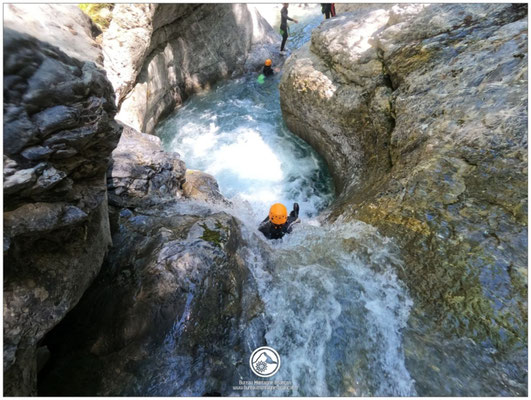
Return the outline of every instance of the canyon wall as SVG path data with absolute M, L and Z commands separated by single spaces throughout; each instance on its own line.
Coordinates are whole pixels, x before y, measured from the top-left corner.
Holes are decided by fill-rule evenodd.
M 108 30 L 103 34 L 103 48 L 105 59 L 105 67 L 116 91 L 119 110 L 118 118 L 138 131 L 152 133 L 156 123 L 192 94 L 207 89 L 220 79 L 233 77 L 263 64 L 263 60 L 271 57 L 279 40 L 269 25 L 254 8 L 243 4 L 116 4 L 113 10 L 113 18 Z
M 6 5 L 4 18 L 4 201 L 4 395 L 35 395 L 38 360 L 46 358 L 47 350 L 39 347 L 39 341 L 77 302 L 98 273 L 111 243 L 107 203 L 106 172 L 110 156 L 120 137 L 121 128 L 114 120 L 116 109 L 113 89 L 101 67 L 101 53 L 92 38 L 92 22 L 77 7 L 65 5 Z M 60 14 L 64 25 L 50 23 Z
M 178 154 L 163 152 L 159 138 L 137 131 L 152 130 L 158 119 L 191 94 L 217 81 L 261 66 L 274 36 L 266 22 L 244 5 L 165 5 L 115 5 L 112 23 L 103 36 L 89 18 L 75 5 L 5 5 L 4 36 L 4 391 L 5 395 L 35 395 L 55 386 L 54 373 L 62 368 L 57 339 L 65 346 L 80 345 L 88 335 L 101 335 L 100 344 L 89 353 L 89 361 L 97 357 L 111 369 L 98 377 L 112 376 L 118 363 L 139 357 L 145 347 L 171 332 L 175 319 L 188 308 L 200 326 L 195 334 L 182 338 L 183 343 L 206 337 L 212 343 L 219 342 L 226 329 L 237 330 L 237 322 L 227 322 L 227 315 L 255 313 L 247 308 L 260 307 L 250 275 L 239 254 L 239 223 L 225 213 L 217 213 L 205 205 L 201 214 L 190 217 L 178 207 L 188 198 L 207 203 L 226 202 L 212 177 L 195 170 L 189 172 Z M 91 320 L 92 330 L 76 331 L 79 337 L 61 333 L 81 310 L 84 321 L 87 309 L 96 311 Z M 120 393 L 128 378 L 117 383 L 113 377 L 99 393 Z M 86 369 L 80 369 L 80 380 L 51 392 L 63 392 L 81 382 L 82 389 L 97 391 L 97 387 L 83 387 Z M 127 347 L 121 358 L 109 360 L 106 354 Z M 133 273 L 143 278 L 123 284 L 123 276 Z M 119 106 L 121 118 L 137 126 L 137 130 L 115 119 Z M 153 317 L 153 329 L 145 329 L 145 319 Z M 196 281 L 182 282 L 183 274 L 195 276 Z M 139 290 L 150 294 L 132 301 Z M 193 290 L 195 300 L 187 304 L 187 298 Z M 195 257 L 195 265 L 188 265 L 190 257 Z
M 324 22 L 313 32 L 311 42 L 295 52 L 286 63 L 280 87 L 282 110 L 288 127 L 311 144 L 326 159 L 336 184 L 338 197 L 330 212 L 331 219 L 360 220 L 375 225 L 383 234 L 395 238 L 407 266 L 398 273 L 408 286 L 416 305 L 413 317 L 421 320 L 418 337 L 427 337 L 426 330 L 445 332 L 446 337 L 468 337 L 495 351 L 516 352 L 525 358 L 527 331 L 527 61 L 527 5 L 495 4 L 455 5 L 421 5 L 411 4 L 382 8 L 356 9 Z

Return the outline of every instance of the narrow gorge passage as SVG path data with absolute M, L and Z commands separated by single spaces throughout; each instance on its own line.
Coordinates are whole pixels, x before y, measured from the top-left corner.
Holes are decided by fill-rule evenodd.
M 528 396 L 528 4 L 488 3 L 481 4 L 337 3 L 337 16 L 324 21 L 325 4 L 290 4 L 286 54 L 279 54 L 287 6 L 279 4 L 86 3 L 82 4 L 11 4 L 4 9 L 4 330 L 4 393 L 9 396 Z M 280 240 L 268 240 L 257 228 L 275 202 L 300 204 L 300 222 Z M 271 58 L 276 74 L 268 79 L 260 73 L 266 59 Z
M 404 362 L 401 331 L 406 325 L 411 305 L 404 286 L 396 277 L 395 269 L 403 267 L 390 240 L 381 237 L 375 229 L 363 223 L 342 223 L 328 224 L 319 216 L 333 200 L 333 184 L 324 162 L 310 146 L 287 130 L 280 111 L 278 85 L 280 73 L 260 84 L 254 75 L 219 84 L 207 93 L 195 96 L 157 127 L 156 134 L 162 138 L 166 150 L 179 152 L 190 169 L 197 169 L 214 175 L 224 196 L 233 203 L 225 209 L 243 222 L 242 232 L 248 245 L 244 257 L 258 284 L 259 295 L 265 307 L 262 318 L 267 345 L 276 349 L 282 357 L 282 365 L 274 380 L 291 381 L 291 386 L 270 391 L 244 390 L 243 395 L 415 395 L 415 389 Z M 178 380 L 177 387 L 168 387 L 175 361 L 173 354 L 177 339 L 168 338 L 156 367 L 149 386 L 149 394 L 168 395 L 179 393 L 199 394 L 205 382 L 199 367 L 196 372 L 193 362 L 185 363 L 192 372 L 188 380 Z M 256 229 L 273 202 L 283 202 L 290 210 L 293 202 L 299 202 L 303 222 L 281 241 L 266 241 Z M 322 21 L 322 16 L 315 14 L 293 25 L 288 48 L 294 49 L 310 39 L 311 30 Z M 247 324 L 240 333 L 247 343 L 257 336 L 256 324 Z M 246 365 L 240 373 L 244 380 L 257 379 Z M 229 388 L 223 395 L 243 393 Z M 225 382 L 235 386 L 239 382 Z

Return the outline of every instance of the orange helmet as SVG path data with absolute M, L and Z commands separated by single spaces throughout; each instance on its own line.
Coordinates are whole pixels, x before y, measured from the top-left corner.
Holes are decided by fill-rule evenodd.
M 277 204 L 272 205 L 270 209 L 269 215 L 269 219 L 273 224 L 280 225 L 286 223 L 288 215 L 287 210 L 287 209 L 284 205 L 280 203 L 275 203 Z
M 271 59 L 266 59 L 265 64 L 265 66 L 271 66 L 272 64 L 272 63 Z

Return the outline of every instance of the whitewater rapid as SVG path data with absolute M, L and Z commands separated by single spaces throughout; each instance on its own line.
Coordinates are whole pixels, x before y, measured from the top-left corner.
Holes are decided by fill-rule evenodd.
M 210 173 L 218 180 L 221 192 L 232 202 L 230 206 L 218 205 L 219 210 L 232 214 L 242 222 L 242 234 L 247 244 L 242 255 L 255 279 L 265 308 L 262 317 L 266 328 L 265 341 L 282 355 L 282 367 L 274 378 L 292 382 L 290 389 L 252 390 L 230 393 L 236 395 L 302 395 L 306 396 L 347 395 L 415 395 L 414 383 L 405 366 L 401 330 L 405 328 L 412 303 L 405 288 L 398 279 L 395 270 L 404 267 L 389 239 L 381 237 L 374 228 L 364 223 L 326 222 L 326 208 L 333 199 L 333 184 L 323 161 L 308 145 L 288 131 L 282 120 L 278 102 L 277 79 L 261 85 L 251 76 L 218 85 L 208 93 L 195 97 L 157 128 L 166 149 L 179 152 L 189 167 Z M 278 241 L 267 241 L 256 228 L 273 202 L 282 202 L 290 208 L 293 202 L 300 203 L 302 223 L 296 225 L 293 233 Z M 252 325 L 242 330 L 241 336 L 255 337 L 256 333 Z M 254 379 L 250 369 L 248 379 Z M 191 203 L 189 213 L 195 212 Z
M 306 143 L 289 132 L 282 120 L 278 97 L 278 77 L 274 77 L 262 84 L 257 81 L 255 76 L 250 76 L 217 85 L 212 91 L 193 98 L 175 114 L 163 122 L 157 129 L 157 133 L 162 139 L 167 150 L 175 151 L 183 156 L 188 168 L 201 170 L 215 176 L 222 192 L 229 200 L 237 202 L 246 201 L 254 211 L 267 216 L 271 203 L 282 202 L 290 208 L 294 201 L 300 204 L 301 216 L 312 217 L 329 205 L 333 198 L 333 184 L 323 160 Z

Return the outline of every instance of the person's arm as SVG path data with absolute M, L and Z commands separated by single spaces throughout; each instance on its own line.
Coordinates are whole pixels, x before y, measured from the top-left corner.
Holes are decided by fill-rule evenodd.
M 293 211 L 290 214 L 286 223 L 286 233 L 291 233 L 294 225 L 297 223 L 300 223 L 301 221 L 296 214 L 295 215 Z
M 266 217 L 259 226 L 258 229 L 259 231 L 263 233 L 266 238 L 270 238 L 270 232 L 269 221 L 269 217 Z
M 285 17 L 286 19 L 287 20 L 292 21 L 296 23 L 298 23 L 298 20 L 290 18 L 288 15 L 288 13 L 287 9 L 283 9 L 281 13 L 281 17 Z M 283 11 L 283 15 L 282 13 Z M 282 22 L 284 22 L 283 20 Z

